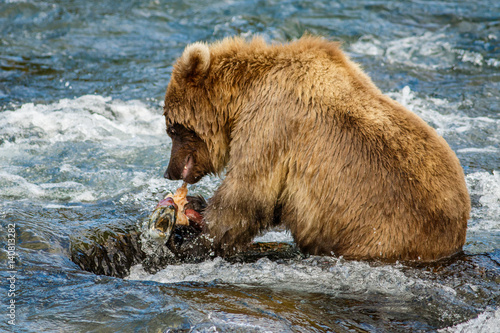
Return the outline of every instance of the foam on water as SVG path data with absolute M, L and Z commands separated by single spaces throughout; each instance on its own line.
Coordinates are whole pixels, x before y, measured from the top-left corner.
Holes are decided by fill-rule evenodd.
M 477 318 L 471 319 L 463 323 L 454 326 L 439 330 L 439 332 L 460 333 L 494 333 L 498 332 L 500 325 L 500 309 L 489 308 L 488 310 L 480 314 Z
M 394 39 L 388 41 L 384 41 L 372 35 L 365 35 L 361 37 L 355 42 L 350 45 L 348 50 L 359 54 L 380 57 L 391 64 L 399 64 L 410 67 L 414 67 L 426 70 L 449 68 L 457 65 L 457 63 L 469 64 L 475 66 L 481 66 L 500 67 L 500 62 L 494 58 L 485 58 L 481 53 L 463 49 L 454 45 L 451 37 L 445 32 L 446 28 L 435 31 L 428 31 L 418 36 L 413 36 Z M 487 37 L 490 42 L 495 42 L 497 38 L 494 34 Z
M 96 95 L 88 95 L 73 99 L 64 99 L 51 104 L 25 104 L 14 110 L 0 112 L 0 153 L 2 170 L 0 176 L 1 196 L 12 199 L 33 198 L 54 201 L 89 202 L 114 197 L 118 195 L 132 192 L 147 185 L 150 191 L 161 182 L 161 173 L 154 174 L 154 165 L 167 158 L 165 148 L 160 146 L 168 144 L 161 108 L 155 109 L 137 100 L 126 102 Z M 150 151 L 151 159 L 145 158 L 144 154 Z
M 269 231 L 255 238 L 254 241 L 263 243 L 268 242 L 294 243 L 294 241 L 292 236 L 290 232 L 288 231 Z
M 500 172 L 495 170 L 492 174 L 485 172 L 477 172 L 466 175 L 466 179 L 470 195 L 478 197 L 479 206 L 473 207 L 471 214 L 471 218 L 476 222 L 469 226 L 469 231 L 476 231 L 480 230 L 487 231 L 500 231 Z
M 261 259 L 254 263 L 241 263 L 231 264 L 220 258 L 197 264 L 170 265 L 155 274 L 147 274 L 140 265 L 132 267 L 128 280 L 152 281 L 166 284 L 191 283 L 232 285 L 244 288 L 268 288 L 275 291 L 296 292 L 304 292 L 310 294 L 319 294 L 361 301 L 365 301 L 374 297 L 399 304 L 401 311 L 405 311 L 406 304 L 425 304 L 425 308 L 434 309 L 443 320 L 456 320 L 460 318 L 460 309 L 469 307 L 462 297 L 451 287 L 435 282 L 427 275 L 420 277 L 414 274 L 405 272 L 402 265 L 373 265 L 365 262 L 347 261 L 340 259 L 324 257 L 310 257 L 286 263 L 274 262 L 266 258 Z
M 19 109 L 0 113 L 0 138 L 3 145 L 25 143 L 52 144 L 57 142 L 80 141 L 88 140 L 107 143 L 112 142 L 116 144 L 124 140 L 129 145 L 134 145 L 135 140 L 140 141 L 141 136 L 160 135 L 164 133 L 164 125 L 162 121 L 161 110 L 153 111 L 140 101 L 132 101 L 124 102 L 96 95 L 88 95 L 73 99 L 64 99 L 48 105 L 30 103 L 22 105 Z
M 410 87 L 406 86 L 400 91 L 386 93 L 391 97 L 415 113 L 437 130 L 439 135 L 443 136 L 448 140 L 454 142 L 471 144 L 470 136 L 475 132 L 489 133 L 490 135 L 482 141 L 480 147 L 472 147 L 462 148 L 461 152 L 485 152 L 498 151 L 498 147 L 500 143 L 500 119 L 495 119 L 487 117 L 470 117 L 459 112 L 460 103 L 451 103 L 445 99 L 433 98 L 432 97 L 422 98 L 417 97 L 415 93 L 411 91 Z M 469 103 L 465 101 L 461 103 Z
M 207 283 L 214 282 L 238 285 L 264 286 L 269 288 L 298 290 L 313 293 L 317 292 L 335 295 L 343 294 L 348 295 L 358 295 L 374 293 L 395 296 L 404 299 L 414 298 L 424 289 L 434 293 L 439 293 L 440 297 L 450 299 L 455 297 L 456 293 L 453 289 L 413 277 L 408 277 L 396 266 L 384 266 L 374 267 L 365 262 L 345 261 L 341 259 L 326 257 L 310 257 L 310 258 L 290 263 L 280 263 L 264 258 L 254 263 L 241 263 L 231 264 L 220 258 L 197 264 L 170 265 L 155 274 L 147 274 L 140 265 L 134 266 L 128 278 L 130 280 L 148 280 L 163 283 L 196 282 Z

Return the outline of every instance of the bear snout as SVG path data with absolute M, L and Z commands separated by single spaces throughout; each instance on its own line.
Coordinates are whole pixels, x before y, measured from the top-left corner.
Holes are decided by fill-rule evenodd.
M 172 177 L 172 176 L 168 168 L 167 168 L 164 173 L 163 177 L 169 180 L 175 180 Z
M 169 165 L 166 170 L 163 177 L 169 180 L 181 180 L 182 178 L 181 173 L 173 170 L 172 163 L 169 163 Z
M 168 169 L 170 168 L 167 168 L 164 173 L 163 177 L 169 180 L 179 180 L 174 177 L 173 176 L 170 170 Z

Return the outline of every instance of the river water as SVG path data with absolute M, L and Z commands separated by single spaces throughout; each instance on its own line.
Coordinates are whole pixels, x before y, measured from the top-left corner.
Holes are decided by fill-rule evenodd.
M 211 1 L 60 1 L 4 0 L 0 2 L 0 234 L 0 331 L 31 332 L 217 332 L 362 332 L 406 331 L 497 332 L 500 322 L 500 2 L 495 0 L 461 1 Z M 347 261 L 340 258 L 316 257 L 286 261 L 260 260 L 254 263 L 229 263 L 219 258 L 205 263 L 168 266 L 152 276 L 136 265 L 126 279 L 99 276 L 83 271 L 70 260 L 70 241 L 94 230 L 133 225 L 148 215 L 164 192 L 176 189 L 180 184 L 162 179 L 171 144 L 164 131 L 161 104 L 174 62 L 187 44 L 198 40 L 213 41 L 227 36 L 260 34 L 269 41 L 281 42 L 300 37 L 305 31 L 343 42 L 343 49 L 364 68 L 383 91 L 415 112 L 437 130 L 456 152 L 464 168 L 473 205 L 464 256 L 443 264 L 418 266 Z M 209 197 L 221 181 L 208 176 L 189 191 Z M 277 230 L 262 236 L 259 241 L 291 241 L 289 233 Z

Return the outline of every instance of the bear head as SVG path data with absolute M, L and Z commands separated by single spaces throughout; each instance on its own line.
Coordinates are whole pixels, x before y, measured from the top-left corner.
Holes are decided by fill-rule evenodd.
M 170 161 L 164 177 L 173 180 L 183 179 L 187 183 L 195 183 L 208 173 L 216 174 L 222 171 L 228 158 L 228 149 L 229 134 L 224 130 L 226 126 L 211 101 L 212 97 L 208 89 L 213 81 L 210 74 L 211 58 L 209 47 L 203 43 L 195 43 L 188 46 L 175 64 L 173 72 L 165 96 L 164 115 L 166 120 L 167 132 L 172 141 Z

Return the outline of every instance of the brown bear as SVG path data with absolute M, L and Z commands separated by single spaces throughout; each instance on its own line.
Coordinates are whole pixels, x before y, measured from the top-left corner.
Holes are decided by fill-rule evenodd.
M 225 177 L 204 211 L 205 231 L 213 240 L 212 250 L 221 255 L 240 250 L 260 232 L 280 223 L 290 230 L 298 247 L 305 253 L 323 255 L 336 255 L 352 259 L 412 260 L 431 261 L 452 255 L 460 251 L 465 241 L 470 202 L 462 169 L 456 156 L 442 137 L 416 115 L 382 93 L 364 72 L 342 52 L 338 44 L 318 37 L 306 36 L 288 44 L 267 45 L 262 38 L 253 38 L 250 42 L 240 38 L 228 38 L 212 44 L 196 43 L 188 46 L 176 63 L 166 92 L 164 110 L 168 134 L 172 139 L 171 157 L 165 178 L 195 183 L 208 173 L 218 174 L 226 169 Z

